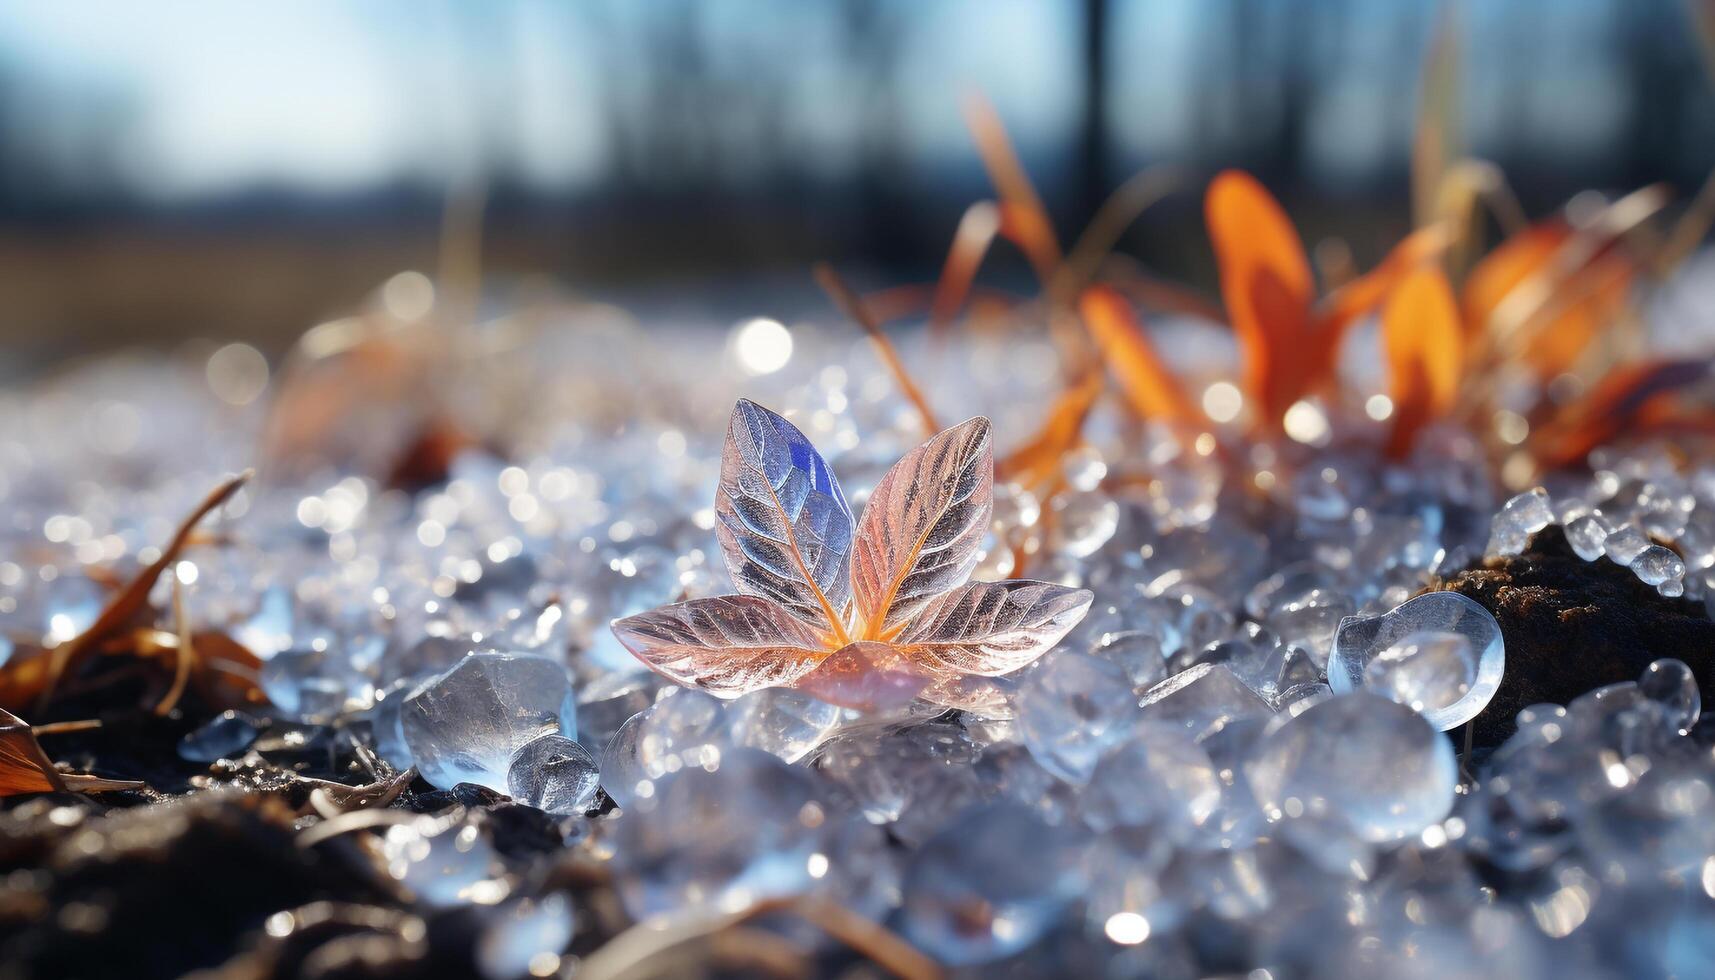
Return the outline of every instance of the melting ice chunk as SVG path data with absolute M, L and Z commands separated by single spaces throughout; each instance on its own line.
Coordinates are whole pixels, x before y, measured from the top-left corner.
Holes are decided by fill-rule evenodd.
M 1118 664 L 1089 655 L 1063 651 L 1039 666 L 1019 688 L 1017 720 L 1026 746 L 1042 766 L 1068 782 L 1080 784 L 1088 780 L 1102 754 L 1126 736 L 1139 713 L 1129 676 Z
M 405 699 L 400 725 L 407 746 L 423 778 L 439 788 L 449 789 L 461 782 L 477 783 L 503 793 L 508 792 L 507 771 L 517 750 L 545 734 L 576 738 L 576 706 L 566 669 L 551 661 L 537 657 L 482 652 L 468 657 Z
M 1531 536 L 1549 526 L 1554 520 L 1554 512 L 1546 491 L 1541 488 L 1536 488 L 1509 499 L 1493 519 L 1488 550 L 1490 554 L 1513 555 L 1521 553 L 1527 546 Z
M 1397 690 L 1404 695 L 1399 700 L 1423 702 L 1422 714 L 1441 731 L 1450 730 L 1474 718 L 1490 702 L 1499 686 L 1505 665 L 1504 646 L 1498 622 L 1483 606 L 1456 592 L 1438 591 L 1415 597 L 1380 617 L 1346 619 L 1337 634 L 1328 669 L 1328 684 L 1337 694 L 1381 683 L 1380 693 L 1391 698 Z M 1457 634 L 1468 643 L 1469 653 L 1445 637 L 1424 634 Z M 1369 674 L 1371 664 L 1386 653 L 1389 660 Z M 1448 703 L 1445 698 L 1460 686 L 1465 692 Z
M 1611 560 L 1623 566 L 1629 566 L 1652 545 L 1648 538 L 1635 524 L 1628 524 L 1610 532 L 1604 541 L 1604 551 Z
M 1631 561 L 1631 569 L 1644 583 L 1657 588 L 1664 597 L 1676 597 L 1684 594 L 1685 563 L 1676 553 L 1666 547 L 1652 544 Z
M 1585 515 L 1575 519 L 1566 525 L 1565 534 L 1569 544 L 1577 555 L 1585 561 L 1594 561 L 1605 553 L 1604 545 L 1609 533 L 1608 528 L 1594 515 Z
M 1468 638 L 1464 634 L 1444 631 L 1421 631 L 1407 636 L 1378 654 L 1364 670 L 1364 686 L 1422 713 L 1442 711 L 1452 706 L 1469 692 L 1476 679 L 1475 653 Z
M 1412 709 L 1374 694 L 1362 691 L 1324 701 L 1285 721 L 1262 740 L 1260 749 L 1245 767 L 1246 778 L 1258 802 L 1273 819 L 1309 816 L 1343 821 L 1363 839 L 1374 842 L 1394 841 L 1416 834 L 1449 815 L 1459 777 L 1450 742 Z
M 550 813 L 572 815 L 583 813 L 595 799 L 599 781 L 599 772 L 596 762 L 578 742 L 561 735 L 548 733 L 519 748 L 512 758 L 507 771 L 508 792 L 514 799 Z
M 493 848 L 477 827 L 471 824 L 447 826 L 444 822 L 428 817 L 421 817 L 413 821 L 388 828 L 382 839 L 382 855 L 388 874 L 403 885 L 421 902 L 434 907 L 450 907 L 467 904 L 494 904 L 506 896 L 508 889 Z
M 1086 878 L 1067 832 L 1047 825 L 1022 805 L 1004 804 L 969 811 L 954 820 L 919 850 L 907 874 L 902 918 L 907 939 L 939 960 L 954 967 L 991 962 L 1019 952 L 1035 943 L 1085 887 Z
M 1200 736 L 1235 718 L 1273 714 L 1266 701 L 1236 676 L 1226 665 L 1203 663 L 1191 667 L 1161 682 L 1142 696 L 1143 716 L 1149 720 L 1181 725 L 1194 735 Z
M 237 754 L 247 748 L 257 737 L 259 729 L 253 720 L 239 712 L 228 710 L 187 734 L 180 741 L 177 750 L 179 757 L 191 762 L 208 763 Z

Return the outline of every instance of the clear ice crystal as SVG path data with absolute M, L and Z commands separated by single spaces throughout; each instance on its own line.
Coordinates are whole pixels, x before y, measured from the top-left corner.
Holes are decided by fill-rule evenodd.
M 960 811 L 983 797 L 983 789 L 974 770 L 979 751 L 960 727 L 943 723 L 928 723 L 904 729 L 876 729 L 848 734 L 829 743 L 817 760 L 817 770 L 854 800 L 864 818 L 873 824 L 885 825 L 895 837 L 917 846 Z
M 1160 641 L 1151 633 L 1140 630 L 1129 630 L 1110 634 L 1093 651 L 1094 655 L 1117 665 L 1126 672 L 1134 692 L 1140 694 L 1167 676 L 1167 661 L 1163 654 Z
M 341 651 L 330 649 L 294 649 L 279 653 L 263 663 L 258 673 L 258 685 L 275 707 L 288 716 L 304 721 L 319 722 L 332 720 L 353 703 L 361 704 L 373 700 L 373 688 L 369 681 Z
M 1419 714 L 1378 695 L 1360 691 L 1329 699 L 1283 721 L 1263 738 L 1260 750 L 1244 769 L 1252 792 L 1272 819 L 1308 815 L 1346 821 L 1361 838 L 1376 842 L 1397 841 L 1417 833 L 1447 817 L 1452 807 L 1459 774 L 1450 743 Z
M 919 849 L 906 874 L 901 920 L 906 938 L 944 964 L 959 968 L 996 961 L 1024 950 L 1043 936 L 1087 883 L 1072 840 L 1021 805 L 1001 804 L 960 813 L 942 832 Z
M 810 774 L 759 750 L 740 748 L 727 751 L 712 768 L 687 768 L 663 778 L 617 820 L 614 863 L 619 891 L 628 911 L 638 919 L 688 907 L 727 910 L 812 890 L 828 871 L 827 847 L 848 820 L 820 800 Z
M 1504 646 L 1499 625 L 1486 609 L 1466 596 L 1446 590 L 1421 594 L 1380 617 L 1352 618 L 1342 622 L 1328 669 L 1328 683 L 1336 694 L 1362 689 L 1372 682 L 1404 686 L 1407 699 L 1424 701 L 1423 715 L 1440 730 L 1450 730 L 1474 718 L 1490 702 L 1499 686 L 1505 665 Z M 1467 671 L 1462 648 L 1422 636 L 1443 633 L 1459 634 L 1469 645 L 1475 672 Z M 1372 663 L 1386 652 L 1394 663 L 1367 674 Z M 1439 706 L 1430 703 L 1444 701 L 1449 691 L 1464 686 L 1464 695 Z M 1430 659 L 1410 663 L 1427 652 Z
M 558 734 L 547 734 L 533 740 L 517 750 L 510 762 L 507 773 L 507 793 L 516 800 L 550 813 L 565 815 L 583 814 L 595 800 L 600 778 L 597 763 L 577 741 Z
M 1639 527 L 1629 523 L 1611 531 L 1604 541 L 1604 553 L 1613 561 L 1622 566 L 1629 566 L 1651 546 L 1651 542 Z
M 1678 659 L 1666 658 L 1651 662 L 1637 683 L 1639 691 L 1643 696 L 1660 706 L 1666 720 L 1679 731 L 1688 732 L 1697 722 L 1701 714 L 1701 696 L 1695 675 L 1688 665 Z
M 572 904 L 565 894 L 554 892 L 537 899 L 519 899 L 496 909 L 484 926 L 475 948 L 477 966 L 486 980 L 516 980 L 521 977 L 551 975 L 559 962 L 559 958 L 576 934 L 577 922 Z
M 236 711 L 228 710 L 215 717 L 184 736 L 177 745 L 177 754 L 188 762 L 209 763 L 241 753 L 258 737 L 259 729 L 254 720 Z
M 1477 673 L 1476 654 L 1465 634 L 1445 631 L 1421 631 L 1410 634 L 1375 656 L 1364 670 L 1364 687 L 1425 714 L 1444 711 L 1467 695 L 1475 682 Z
M 1180 837 L 1204 824 L 1214 812 L 1222 797 L 1222 783 L 1207 752 L 1179 726 L 1140 724 L 1133 737 L 1101 760 L 1082 796 L 1081 811 L 1086 824 L 1101 832 L 1120 826 L 1149 827 Z
M 1548 527 L 1556 519 L 1548 493 L 1539 487 L 1513 497 L 1504 504 L 1491 523 L 1491 534 L 1488 553 L 1502 555 L 1515 555 L 1524 551 L 1532 535 Z
M 1565 526 L 1565 533 L 1568 543 L 1576 554 L 1585 561 L 1593 561 L 1605 555 L 1605 543 L 1609 533 L 1607 528 L 1595 515 L 1585 515 L 1576 518 Z
M 1684 594 L 1685 563 L 1674 551 L 1662 546 L 1652 544 L 1633 559 L 1629 567 L 1646 584 L 1657 588 L 1664 597 L 1676 597 Z
M 1157 684 L 1141 697 L 1142 714 L 1147 719 L 1181 726 L 1195 736 L 1201 736 L 1235 719 L 1272 715 L 1273 711 L 1267 702 L 1223 664 L 1198 664 Z
M 723 702 L 699 691 L 677 690 L 627 721 L 614 736 L 602 754 L 601 768 L 604 789 L 622 808 L 654 791 L 652 783 L 683 768 L 718 764 L 723 749 L 732 746 Z
M 404 740 L 423 778 L 439 788 L 449 789 L 461 782 L 477 783 L 502 793 L 508 792 L 508 770 L 516 751 L 543 735 L 557 734 L 576 739 L 576 703 L 567 673 L 561 665 L 540 657 L 481 652 L 468 657 L 409 696 L 401 709 L 401 727 Z
M 452 824 L 430 817 L 420 817 L 388 828 L 382 837 L 381 856 L 388 875 L 405 887 L 418 901 L 432 907 L 446 908 L 469 904 L 491 905 L 504 899 L 509 891 L 497 854 L 475 824 Z
M 744 696 L 723 706 L 733 743 L 765 751 L 789 763 L 796 763 L 810 754 L 840 728 L 844 714 L 842 709 L 797 691 L 782 689 L 764 689 Z
M 1129 676 L 1118 664 L 1089 655 L 1063 651 L 1040 665 L 1022 684 L 1017 695 L 1017 721 L 1025 743 L 1040 764 L 1066 781 L 1078 784 L 1087 781 L 1104 751 L 1125 737 L 1138 717 L 1138 707 Z

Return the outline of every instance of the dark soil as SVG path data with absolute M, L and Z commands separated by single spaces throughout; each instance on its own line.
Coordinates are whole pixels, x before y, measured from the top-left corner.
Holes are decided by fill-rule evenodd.
M 1663 597 L 1629 570 L 1603 558 L 1587 563 L 1573 552 L 1557 526 L 1537 534 L 1522 555 L 1490 559 L 1452 577 L 1438 587 L 1466 595 L 1489 609 L 1501 626 L 1505 644 L 1506 672 L 1493 702 L 1473 721 L 1476 746 L 1495 747 L 1514 731 L 1517 711 L 1533 703 L 1566 703 L 1581 694 L 1608 684 L 1636 680 L 1653 660 L 1670 657 L 1684 661 L 1696 673 L 1705 705 L 1715 700 L 1715 626 L 1699 603 Z

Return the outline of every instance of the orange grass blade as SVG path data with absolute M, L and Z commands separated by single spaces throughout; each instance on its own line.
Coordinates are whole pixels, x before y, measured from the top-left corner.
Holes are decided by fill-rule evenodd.
M 997 112 L 986 98 L 974 93 L 965 99 L 965 116 L 985 169 L 1000 198 L 1001 234 L 1019 246 L 1029 260 L 1040 282 L 1049 284 L 1061 262 L 1061 248 L 1044 205 L 1019 160 Z
M 1106 363 L 1117 379 L 1129 405 L 1142 418 L 1160 420 L 1175 424 L 1195 424 L 1199 416 L 1194 405 L 1160 357 L 1125 298 L 1111 288 L 1096 286 L 1085 291 L 1079 302 L 1079 311 L 1087 329 Z
M 1450 4 L 1442 7 L 1423 65 L 1421 91 L 1411 161 L 1412 204 L 1415 225 L 1425 227 L 1441 218 L 1441 190 L 1457 153 L 1459 51 L 1456 39 L 1454 12 Z
M 978 201 L 965 210 L 957 227 L 930 304 L 929 325 L 932 332 L 941 333 L 957 314 L 968 295 L 976 274 L 1002 225 L 1000 208 L 992 201 Z
M 1033 486 L 1057 472 L 1061 458 L 1080 442 L 1082 429 L 1104 386 L 1102 373 L 1092 365 L 1077 381 L 1066 388 L 1051 407 L 1042 428 L 1026 442 L 995 463 L 996 480 L 1015 482 L 1027 487 Z
M 918 410 L 926 432 L 932 434 L 940 430 L 933 411 L 924 395 L 907 370 L 897 350 L 858 296 L 827 263 L 818 263 L 814 268 L 814 274 L 819 284 L 839 309 L 863 329 L 904 394 Z
M 1388 454 L 1397 459 L 1408 453 L 1419 429 L 1430 421 L 1451 411 L 1457 399 L 1463 368 L 1463 333 L 1453 292 L 1445 274 L 1435 265 L 1423 265 L 1404 277 L 1387 301 L 1382 317 L 1383 342 L 1389 365 L 1395 421 L 1388 445 Z
M 1258 181 L 1242 171 L 1229 170 L 1215 176 L 1205 197 L 1205 216 L 1220 273 L 1222 296 L 1241 348 L 1245 386 L 1266 423 L 1273 426 L 1302 391 L 1310 361 L 1307 356 L 1314 285 L 1311 268 L 1299 236 L 1280 205 Z

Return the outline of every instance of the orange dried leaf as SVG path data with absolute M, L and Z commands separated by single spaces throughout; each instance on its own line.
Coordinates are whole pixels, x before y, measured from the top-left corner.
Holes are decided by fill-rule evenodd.
M 1271 425 L 1302 392 L 1311 361 L 1308 350 L 1314 285 L 1311 268 L 1299 236 L 1280 205 L 1257 180 L 1242 171 L 1229 170 L 1215 176 L 1205 198 L 1205 217 L 1219 268 L 1222 296 L 1241 348 L 1245 388 Z
M 1463 334 L 1452 289 L 1444 273 L 1437 266 L 1423 265 L 1405 277 L 1391 293 L 1382 313 L 1383 342 L 1389 366 L 1395 421 L 1388 445 L 1388 453 L 1398 459 L 1408 452 L 1419 428 L 1450 411 L 1457 399 L 1463 366 Z
M 1435 224 L 1415 231 L 1403 238 L 1376 267 L 1332 293 L 1319 311 L 1319 333 L 1332 333 L 1325 343 L 1331 348 L 1335 346 L 1346 327 L 1381 304 L 1395 288 L 1427 262 L 1438 260 L 1452 241 L 1446 225 Z
M 1663 402 L 1682 389 L 1707 381 L 1711 376 L 1711 361 L 1704 359 L 1651 361 L 1616 370 L 1607 376 L 1585 397 L 1564 411 L 1554 423 L 1533 433 L 1531 448 L 1540 465 L 1550 469 L 1579 463 L 1595 448 L 1630 430 L 1635 420 L 1646 413 L 1660 412 Z
M 1061 394 L 1050 409 L 1041 429 L 1023 444 L 995 462 L 996 480 L 1015 482 L 1030 488 L 1056 472 L 1062 457 L 1079 443 L 1083 426 L 1103 388 L 1103 378 L 1099 370 L 1091 369 Z
M 83 774 L 66 774 L 58 772 L 41 747 L 31 726 L 10 712 L 0 710 L 0 796 L 42 792 L 96 792 L 139 789 L 145 786 L 143 782 L 114 780 Z
M 50 651 L 43 686 L 37 700 L 39 705 L 49 700 L 59 679 L 79 661 L 93 651 L 101 641 L 136 619 L 146 605 L 149 593 L 162 573 L 176 561 L 198 523 L 234 495 L 252 475 L 249 470 L 224 482 L 208 495 L 178 528 L 155 562 L 138 572 L 121 592 L 111 600 L 88 630 Z
M 15 715 L 0 708 L 0 796 L 28 793 L 65 791 L 66 785 L 40 746 L 29 725 Z
M 1142 418 L 1161 420 L 1174 424 L 1195 424 L 1198 420 L 1196 408 L 1158 354 L 1126 299 L 1111 288 L 1098 286 L 1084 291 L 1079 303 L 1079 311 L 1092 339 L 1119 383 L 1129 405 Z
M 1462 289 L 1461 304 L 1468 338 L 1473 339 L 1485 332 L 1495 312 L 1515 288 L 1546 267 L 1572 233 L 1563 222 L 1549 221 L 1527 228 L 1499 245 L 1473 267 Z
M 1532 321 L 1522 356 L 1534 369 L 1538 378 L 1546 381 L 1572 369 L 1582 354 L 1607 326 L 1619 318 L 1625 309 L 1634 278 L 1635 269 L 1630 259 L 1622 254 L 1611 253 L 1596 260 L 1572 282 L 1562 285 L 1562 298 L 1550 304 Z
M 1001 218 L 1000 233 L 1019 246 L 1030 261 L 1040 281 L 1050 282 L 1062 259 L 1061 249 L 1045 207 L 1020 162 L 993 105 L 975 93 L 965 101 L 965 114 L 983 164 L 1000 198 Z

